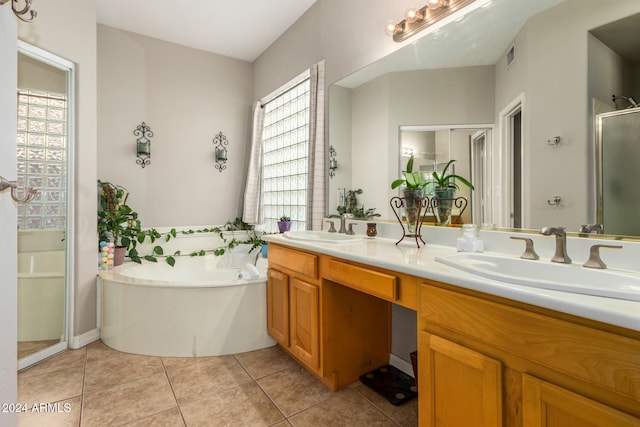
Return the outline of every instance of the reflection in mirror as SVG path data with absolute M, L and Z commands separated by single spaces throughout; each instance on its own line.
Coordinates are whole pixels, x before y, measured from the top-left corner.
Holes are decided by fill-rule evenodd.
M 461 125 L 452 127 L 434 126 L 401 126 L 399 139 L 400 143 L 400 170 L 404 170 L 410 156 L 414 155 L 414 171 L 421 172 L 426 180 L 433 180 L 432 175 L 434 171 L 441 172 L 449 160 L 455 160 L 448 172 L 463 176 L 472 183 L 475 189 L 472 191 L 467 187 L 461 184 L 453 197 L 464 197 L 468 202 L 468 207 L 460 214 L 455 208 L 452 214 L 452 223 L 459 224 L 465 223 L 486 224 L 492 222 L 490 213 L 486 208 L 486 198 L 489 193 L 487 186 L 490 181 L 489 165 L 485 164 L 487 158 L 486 151 L 491 145 L 491 128 L 482 128 L 470 126 Z M 426 196 L 433 197 L 433 185 L 428 185 Z
M 71 192 L 70 165 L 72 158 L 70 149 L 72 140 L 71 125 L 73 64 L 63 59 L 20 41 L 18 56 L 18 123 L 16 147 L 17 158 L 18 182 L 21 187 L 30 186 L 40 190 L 32 202 L 18 205 L 18 348 L 19 370 L 67 348 L 67 307 L 70 254 L 71 241 L 70 234 L 71 215 L 69 205 Z
M 487 7 L 479 8 L 462 18 L 403 47 L 373 64 L 331 85 L 329 89 L 329 141 L 341 155 L 341 174 L 329 182 L 330 212 L 335 209 L 335 188 L 364 188 L 363 202 L 378 209 L 383 218 L 391 219 L 394 215 L 384 208 L 394 193 L 388 185 L 402 171 L 400 132 L 401 126 L 430 126 L 463 124 L 490 125 L 495 129 L 492 147 L 487 150 L 488 171 L 483 219 L 471 218 L 475 222 L 489 222 L 501 227 L 536 229 L 550 225 L 566 227 L 569 232 L 578 231 L 581 224 L 597 223 L 594 114 L 616 109 L 612 94 L 640 100 L 640 2 L 633 0 L 606 2 L 575 0 L 543 0 L 532 2 L 494 0 Z M 561 197 L 560 205 L 550 205 L 548 201 L 557 195 Z M 510 120 L 517 109 L 518 127 Z M 481 208 L 472 206 L 472 215 Z M 605 225 L 608 234 L 615 228 Z M 514 131 L 521 137 L 516 141 L 513 137 Z M 559 136 L 560 144 L 551 143 Z

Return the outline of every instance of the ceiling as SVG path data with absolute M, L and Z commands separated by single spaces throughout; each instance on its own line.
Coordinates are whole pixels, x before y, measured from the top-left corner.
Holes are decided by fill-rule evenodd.
M 252 62 L 285 32 L 316 0 L 191 0 L 187 2 L 160 0 L 97 0 L 97 23 L 115 28 L 198 49 L 246 61 Z

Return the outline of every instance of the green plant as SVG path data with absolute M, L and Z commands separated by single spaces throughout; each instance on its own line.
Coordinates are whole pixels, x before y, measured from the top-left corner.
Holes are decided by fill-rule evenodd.
M 280 217 L 279 221 L 284 222 L 290 222 L 290 218 L 291 217 L 287 216 L 284 215 Z
M 391 187 L 393 190 L 402 185 L 403 185 L 408 189 L 414 189 L 423 188 L 430 182 L 424 178 L 420 172 L 413 172 L 414 157 L 412 154 L 407 162 L 406 170 L 402 172 L 404 179 L 397 179 L 392 182 Z
M 446 174 L 449 168 L 456 160 L 451 159 L 445 166 L 441 174 L 438 174 L 435 170 L 432 174 L 433 180 L 432 184 L 437 188 L 448 188 L 459 189 L 459 187 L 454 180 L 457 180 L 468 187 L 472 190 L 474 190 L 474 186 L 468 180 L 461 176 L 454 174 Z
M 110 233 L 115 246 L 123 246 L 129 249 L 135 247 L 138 234 L 141 230 L 140 223 L 137 212 L 127 205 L 127 201 L 129 193 L 124 187 L 108 182 L 97 180 L 100 190 L 97 228 L 98 234 L 102 239 L 106 239 Z
M 356 208 L 352 210 L 353 218 L 358 219 L 367 219 L 382 216 L 378 213 L 375 213 L 375 208 L 365 209 L 364 206 L 362 207 Z

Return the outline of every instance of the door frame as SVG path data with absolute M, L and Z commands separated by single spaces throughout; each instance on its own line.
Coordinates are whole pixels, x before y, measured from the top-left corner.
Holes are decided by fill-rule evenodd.
M 18 360 L 18 371 L 22 370 L 51 356 L 67 349 L 73 333 L 75 282 L 74 277 L 75 243 L 75 205 L 74 201 L 75 175 L 75 63 L 18 39 L 16 48 L 18 52 L 66 72 L 67 80 L 67 145 L 66 190 L 65 261 L 65 340 L 52 346 Z M 17 162 L 17 157 L 13 160 Z

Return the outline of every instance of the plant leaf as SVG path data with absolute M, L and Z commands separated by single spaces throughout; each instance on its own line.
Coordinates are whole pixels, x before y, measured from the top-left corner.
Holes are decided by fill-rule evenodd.
M 168 264 L 172 267 L 174 267 L 175 263 L 175 258 L 171 257 L 173 256 L 168 256 L 166 259 L 167 264 Z
M 146 261 L 153 262 L 157 262 L 157 258 L 153 256 L 149 255 L 145 255 L 147 256 L 144 256 L 144 258 Z
M 163 248 L 160 246 L 155 246 L 153 249 L 154 254 L 159 255 L 163 255 Z

